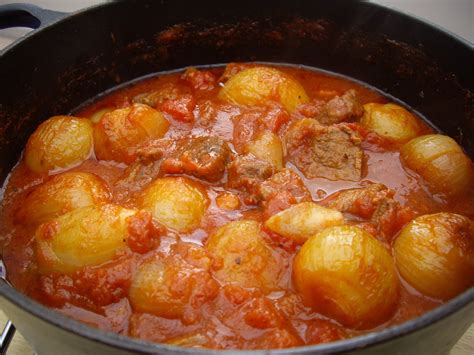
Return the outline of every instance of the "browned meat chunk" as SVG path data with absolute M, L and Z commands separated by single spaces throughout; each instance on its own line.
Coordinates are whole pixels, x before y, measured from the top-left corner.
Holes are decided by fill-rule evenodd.
M 150 141 L 139 147 L 135 151 L 137 158 L 134 163 L 127 167 L 121 177 L 114 183 L 119 200 L 125 200 L 130 194 L 139 191 L 156 178 L 161 175 L 160 167 L 161 163 L 161 159 L 174 145 L 174 141 L 170 139 L 160 139 L 156 140 Z
M 143 144 L 136 149 L 135 153 L 137 157 L 137 162 L 150 162 L 157 161 L 164 157 L 168 156 L 176 147 L 176 141 L 172 139 L 166 138 L 160 139 L 152 140 Z
M 325 199 L 324 204 L 328 207 L 336 209 L 342 212 L 349 213 L 367 219 L 372 216 L 380 203 L 385 200 L 393 200 L 394 191 L 386 187 L 384 184 L 374 183 L 362 188 L 358 188 L 343 190 L 332 195 Z
M 188 174 L 211 182 L 220 180 L 223 176 L 230 152 L 228 145 L 220 137 L 192 137 L 175 140 L 166 138 L 151 141 L 144 144 L 136 150 L 137 160 L 125 170 L 124 174 L 115 184 L 119 191 L 123 188 L 123 190 L 137 191 L 162 174 Z
M 132 192 L 132 194 L 141 190 L 148 184 L 160 175 L 160 161 L 136 161 L 126 169 L 123 174 L 115 183 L 116 194 L 119 200 L 125 200 Z
M 364 109 L 357 96 L 355 90 L 348 90 L 342 96 L 337 96 L 326 102 L 319 100 L 303 105 L 298 109 L 299 113 L 306 117 L 310 117 L 315 119 L 322 124 L 327 125 L 333 124 L 356 119 L 362 116 L 364 112 Z
M 264 209 L 264 215 L 267 218 L 289 207 L 290 205 L 306 201 L 312 201 L 311 194 L 300 177 L 293 171 L 289 169 L 284 169 L 282 170 L 263 182 L 259 187 L 259 193 L 262 200 L 262 206 Z
M 385 240 L 390 240 L 401 228 L 406 223 L 413 218 L 404 218 L 408 215 L 411 215 L 409 210 L 402 208 L 398 202 L 391 198 L 386 198 L 380 200 L 375 210 L 370 219 L 370 221 L 375 228 L 377 234 L 381 236 Z
M 362 169 L 364 157 L 363 151 L 360 147 L 361 141 L 360 135 L 349 127 L 345 125 L 322 126 L 316 120 L 305 118 L 294 123 L 289 129 L 285 137 L 288 159 L 303 172 L 306 177 L 310 178 L 321 177 L 333 180 L 341 180 L 358 181 L 362 176 Z
M 226 142 L 218 137 L 193 137 L 191 138 L 185 138 L 181 139 L 176 143 L 176 147 L 170 155 L 165 157 L 162 162 L 161 167 L 162 172 L 166 173 L 181 174 L 181 173 L 191 175 L 209 181 L 217 181 L 221 179 L 224 173 L 230 151 Z
M 275 173 L 275 169 L 273 165 L 267 162 L 259 160 L 252 155 L 249 154 L 244 156 L 238 156 L 229 164 L 228 171 L 228 187 L 244 192 L 244 201 L 248 204 L 257 204 L 260 199 L 259 192 L 259 187 L 263 181 L 267 179 Z
M 361 117 L 364 113 L 364 109 L 361 103 L 360 103 L 354 90 L 350 90 L 346 92 L 341 96 L 338 96 L 328 101 L 321 113 L 315 118 L 319 121 L 324 124 L 330 124 L 342 122 Z
M 323 203 L 327 207 L 333 208 L 345 213 L 349 213 L 369 221 L 373 230 L 373 233 L 382 238 L 380 239 L 387 241 L 406 223 L 414 217 L 413 213 L 410 209 L 402 207 L 393 197 L 395 192 L 381 184 L 375 183 L 367 186 L 368 187 L 344 190 L 328 197 Z

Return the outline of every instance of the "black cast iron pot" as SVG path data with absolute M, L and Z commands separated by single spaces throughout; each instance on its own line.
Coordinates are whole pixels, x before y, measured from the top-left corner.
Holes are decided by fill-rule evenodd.
M 85 101 L 112 87 L 150 73 L 193 65 L 224 63 L 232 61 L 264 61 L 307 65 L 343 74 L 365 82 L 405 102 L 443 131 L 456 139 L 473 158 L 474 152 L 474 57 L 472 44 L 414 18 L 374 4 L 359 1 L 275 0 L 243 0 L 228 2 L 212 0 L 189 1 L 183 0 L 114 1 L 70 15 L 43 10 L 30 5 L 7 5 L 0 8 L 0 28 L 22 25 L 39 29 L 0 53 L 0 178 L 2 182 L 17 161 L 28 137 L 41 121 L 53 115 L 69 112 Z M 136 340 L 91 328 L 48 309 L 17 292 L 0 279 L 0 303 L 3 310 L 39 354 L 205 353 L 201 350 L 179 348 Z M 474 287 L 446 304 L 414 320 L 367 335 L 333 343 L 271 352 L 284 354 L 305 353 L 398 354 L 446 354 L 474 320 Z

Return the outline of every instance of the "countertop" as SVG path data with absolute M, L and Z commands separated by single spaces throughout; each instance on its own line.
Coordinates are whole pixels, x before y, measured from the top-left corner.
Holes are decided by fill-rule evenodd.
M 377 0 L 376 2 L 392 7 L 400 9 L 405 12 L 414 14 L 419 17 L 441 26 L 458 35 L 463 37 L 471 42 L 474 42 L 474 0 Z M 4 0 L 0 0 L 0 5 L 10 3 L 18 2 L 20 3 L 25 2 L 32 3 L 45 8 L 68 12 L 75 11 L 82 8 L 102 2 L 97 0 L 77 0 L 73 1 L 51 0 L 20 0 L 14 1 Z M 474 354 L 474 324 L 460 340 L 452 350 L 450 355 L 470 355 Z M 32 349 L 21 335 L 17 331 L 8 351 L 8 355 L 26 355 L 33 354 Z M 13 29 L 0 30 L 0 49 L 28 32 L 28 29 L 18 28 Z M 0 310 L 0 326 L 6 323 L 6 317 Z

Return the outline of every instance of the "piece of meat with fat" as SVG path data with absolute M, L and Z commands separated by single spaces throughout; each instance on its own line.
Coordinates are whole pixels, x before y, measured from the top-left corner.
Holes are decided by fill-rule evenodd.
M 161 175 L 160 164 L 161 166 L 161 159 L 168 150 L 174 145 L 174 140 L 165 138 L 149 141 L 138 147 L 135 152 L 137 158 L 132 164 L 127 167 L 121 177 L 114 184 L 118 192 L 120 199 L 124 199 L 132 193 L 138 192 L 142 189 L 149 183 Z
M 288 130 L 285 136 L 286 149 L 288 160 L 294 164 L 308 178 L 322 177 L 331 180 L 336 180 L 357 181 L 361 179 L 363 171 L 364 154 L 361 148 L 361 138 L 358 132 L 353 130 L 347 125 L 343 124 L 328 126 L 323 126 L 313 119 L 305 118 L 293 123 Z
M 260 200 L 259 187 L 263 181 L 267 179 L 275 173 L 275 169 L 273 165 L 265 161 L 259 160 L 250 154 L 242 156 L 238 155 L 228 166 L 228 178 L 227 187 L 239 190 L 244 193 L 244 203 L 255 205 Z
M 230 153 L 230 149 L 224 140 L 214 135 L 209 137 L 203 137 L 181 138 L 176 144 L 176 148 L 169 155 L 164 157 L 161 166 L 162 173 L 179 174 L 187 174 L 207 181 L 214 182 L 219 180 L 223 177 Z
M 370 224 L 373 231 L 385 241 L 389 241 L 404 224 L 416 216 L 409 208 L 403 207 L 394 199 L 395 191 L 386 187 L 385 185 L 378 183 L 371 183 L 365 187 L 343 190 L 331 195 L 321 203 L 327 207 L 333 208 L 342 212 L 351 214 L 367 220 Z
M 312 102 L 301 105 L 297 110 L 299 114 L 305 117 L 313 118 L 322 124 L 327 125 L 353 120 L 361 117 L 364 113 L 364 109 L 359 99 L 355 90 L 348 90 L 343 95 L 337 96 L 326 102 L 321 100 L 316 100 Z
M 137 162 L 150 162 L 157 161 L 169 155 L 172 151 L 176 149 L 177 140 L 169 138 L 158 139 L 149 141 L 143 144 L 136 149 L 135 153 L 137 157 Z
M 127 167 L 121 177 L 114 184 L 117 190 L 118 198 L 122 200 L 134 193 L 140 191 L 153 180 L 160 176 L 160 161 L 136 161 Z
M 261 200 L 261 204 L 264 210 L 264 217 L 268 218 L 277 213 L 289 207 L 293 204 L 309 201 L 312 201 L 311 193 L 309 191 L 301 178 L 293 170 L 284 168 L 259 185 L 259 193 Z
M 325 124 L 329 124 L 338 123 L 358 118 L 362 116 L 364 112 L 363 106 L 360 102 L 355 91 L 356 90 L 348 90 L 343 95 L 334 97 L 334 98 L 327 102 L 322 111 L 316 118 L 319 122 Z
M 137 160 L 127 168 L 121 179 L 116 182 L 117 186 L 127 186 L 132 190 L 140 189 L 157 177 L 164 174 L 187 174 L 211 182 L 217 181 L 223 177 L 228 160 L 230 152 L 228 145 L 220 137 L 197 137 L 174 139 L 167 138 L 155 140 L 146 143 L 136 149 Z
M 374 213 L 381 200 L 393 199 L 394 191 L 379 183 L 372 183 L 365 187 L 359 188 L 348 189 L 340 191 L 327 197 L 323 202 L 326 207 L 333 208 L 345 213 L 349 213 L 366 219 L 370 218 Z

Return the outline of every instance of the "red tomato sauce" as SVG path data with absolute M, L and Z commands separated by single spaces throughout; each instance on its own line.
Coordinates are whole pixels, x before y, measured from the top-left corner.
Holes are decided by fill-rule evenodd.
M 12 171 L 5 187 L 1 223 L 2 253 L 10 282 L 18 289 L 39 302 L 61 313 L 95 327 L 146 340 L 186 346 L 234 349 L 281 348 L 328 342 L 355 336 L 404 322 L 439 306 L 442 302 L 425 296 L 401 281 L 399 298 L 391 317 L 385 322 L 372 329 L 356 330 L 344 326 L 305 306 L 292 281 L 292 262 L 300 247 L 272 233 L 264 235 L 279 266 L 278 288 L 269 293 L 257 288 L 248 288 L 215 280 L 211 275 L 222 267 L 222 260 L 212 258 L 203 248 L 209 236 L 226 223 L 244 218 L 264 222 L 266 213 L 261 206 L 246 203 L 237 190 L 227 188 L 226 178 L 211 182 L 188 176 L 192 181 L 200 181 L 209 199 L 209 204 L 198 228 L 184 233 L 164 232 L 154 225 L 149 213 L 135 218 L 126 250 L 121 251 L 111 260 L 98 266 L 88 266 L 69 274 L 41 272 L 36 261 L 34 231 L 15 220 L 14 215 L 31 191 L 51 177 L 47 174 L 32 173 L 22 160 Z M 168 90 L 171 98 L 156 107 L 171 124 L 165 138 L 199 136 L 219 136 L 227 142 L 235 155 L 236 146 L 245 143 L 245 136 L 235 139 L 234 118 L 256 108 L 224 102 L 217 97 L 223 67 L 199 71 L 159 75 L 136 83 L 103 96 L 76 112 L 75 116 L 88 118 L 101 109 L 114 109 L 130 106 L 138 96 L 160 90 Z M 308 178 L 287 159 L 285 166 L 298 174 L 310 192 L 313 201 L 320 202 L 339 190 L 366 186 L 368 182 L 380 182 L 396 192 L 393 198 L 403 207 L 409 207 L 413 215 L 446 211 L 459 213 L 472 218 L 474 214 L 473 193 L 454 199 L 439 199 L 431 194 L 422 179 L 400 163 L 398 147 L 379 137 L 363 132 L 362 147 L 366 158 L 363 178 L 359 181 L 335 181 L 320 177 Z M 142 264 L 157 257 L 165 261 L 172 259 L 207 271 L 198 273 L 191 279 L 179 276 L 180 270 L 174 270 L 172 292 L 186 296 L 188 301 L 176 316 L 162 317 L 134 309 L 128 298 L 133 276 Z M 291 76 L 302 85 L 310 99 L 318 99 L 325 102 L 351 89 L 356 90 L 361 103 L 388 103 L 388 99 L 376 91 L 352 81 L 320 72 L 291 67 L 277 67 Z M 141 181 L 123 179 L 127 164 L 97 160 L 93 153 L 89 159 L 67 171 L 94 173 L 107 183 L 113 203 L 132 209 L 138 208 L 138 197 L 148 184 L 146 172 Z M 278 105 L 272 114 L 276 117 L 273 124 L 284 126 L 292 118 Z M 392 228 L 395 235 L 407 221 L 401 218 Z M 218 198 L 233 206 L 231 210 L 219 208 Z M 282 200 L 271 207 L 278 211 L 289 203 Z M 419 119 L 423 134 L 432 130 Z M 391 239 L 384 243 L 391 251 Z M 153 238 L 160 239 L 154 245 Z

